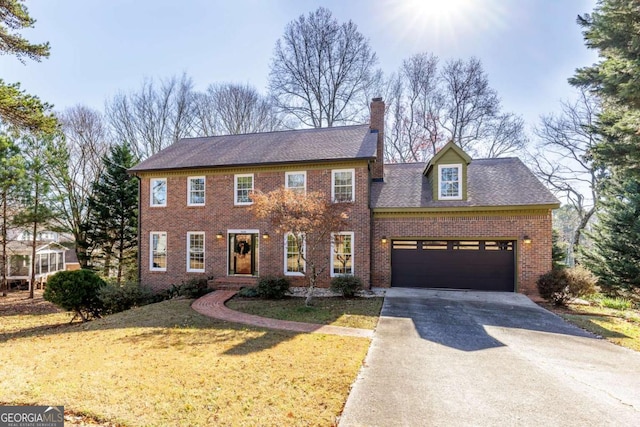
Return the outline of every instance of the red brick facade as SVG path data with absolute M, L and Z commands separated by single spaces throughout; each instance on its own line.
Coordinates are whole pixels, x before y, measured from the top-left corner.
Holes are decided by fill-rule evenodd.
M 367 162 L 352 162 L 322 165 L 298 165 L 294 167 L 238 169 L 199 171 L 142 174 L 140 181 L 141 210 L 140 227 L 140 274 L 142 284 L 160 290 L 193 278 L 220 278 L 228 275 L 228 261 L 229 253 L 227 234 L 228 230 L 256 230 L 259 234 L 257 267 L 259 275 L 284 275 L 284 237 L 275 233 L 266 222 L 256 220 L 248 206 L 234 206 L 234 174 L 254 173 L 254 189 L 268 192 L 284 186 L 286 171 L 307 171 L 307 191 L 321 191 L 331 197 L 332 169 L 355 169 L 355 201 L 351 207 L 350 220 L 351 226 L 342 231 L 354 232 L 354 273 L 366 283 L 370 283 L 370 243 L 371 217 L 369 207 L 369 166 Z M 188 232 L 205 232 L 205 271 L 201 273 L 187 272 L 187 236 Z M 167 271 L 150 271 L 150 232 L 167 232 Z M 190 176 L 205 176 L 205 206 L 187 206 L 187 181 Z M 167 202 L 165 207 L 150 207 L 150 178 L 167 178 Z M 319 279 L 319 286 L 328 286 L 330 281 L 329 263 L 331 252 L 329 240 L 326 249 L 326 269 Z M 293 286 L 306 285 L 306 278 L 291 276 Z M 216 236 L 220 231 L 225 236 L 219 240 Z M 266 239 L 260 238 L 267 232 L 270 237 Z
M 536 210 L 534 211 L 474 212 L 462 213 L 433 213 L 415 217 L 389 216 L 374 217 L 372 277 L 372 285 L 378 287 L 389 287 L 391 280 L 391 240 L 398 238 L 458 239 L 494 239 L 515 240 L 517 249 L 516 258 L 516 290 L 527 295 L 537 295 L 536 279 L 551 268 L 551 210 Z M 526 235 L 531 237 L 531 243 L 524 243 L 522 238 Z M 380 242 L 384 235 L 387 239 L 386 243 Z

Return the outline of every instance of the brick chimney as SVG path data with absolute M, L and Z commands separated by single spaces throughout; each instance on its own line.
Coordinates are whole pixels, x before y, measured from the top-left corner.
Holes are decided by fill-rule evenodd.
M 384 175 L 384 122 L 385 104 L 381 97 L 377 98 L 373 98 L 370 105 L 370 129 L 372 133 L 377 133 L 377 142 L 376 159 L 373 165 L 371 178 L 375 181 L 383 181 Z

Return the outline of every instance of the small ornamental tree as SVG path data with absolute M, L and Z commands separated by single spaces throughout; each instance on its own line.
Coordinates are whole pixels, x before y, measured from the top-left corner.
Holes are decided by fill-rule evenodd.
M 267 193 L 256 192 L 251 195 L 253 202 L 252 211 L 257 218 L 267 220 L 275 229 L 278 233 L 284 234 L 289 233 L 295 240 L 300 270 L 309 280 L 309 284 L 305 304 L 310 305 L 318 277 L 329 267 L 329 258 L 326 253 L 327 244 L 331 243 L 332 233 L 342 231 L 347 224 L 351 203 L 333 203 L 323 192 L 312 192 L 302 193 L 283 188 Z

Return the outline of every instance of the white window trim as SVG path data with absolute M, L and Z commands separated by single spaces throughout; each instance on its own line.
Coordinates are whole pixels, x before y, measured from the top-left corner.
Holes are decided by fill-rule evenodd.
M 149 182 L 150 183 L 149 190 L 149 201 L 150 207 L 166 207 L 167 205 L 168 191 L 167 183 L 167 179 L 165 178 L 151 178 Z M 154 182 L 156 182 L 157 181 L 163 181 L 165 185 L 165 199 L 164 204 L 155 204 L 153 203 L 154 199 L 153 194 Z
M 288 178 L 291 175 L 297 175 L 301 174 L 305 177 L 304 178 L 303 194 L 306 194 L 307 190 L 307 175 L 306 171 L 294 171 L 290 172 L 285 172 L 285 188 L 292 190 L 298 190 L 298 188 L 293 188 L 289 187 L 289 183 Z
M 355 246 L 354 236 L 354 232 L 339 232 L 335 233 L 331 233 L 331 237 L 330 270 L 330 277 L 349 276 L 355 276 L 355 264 L 354 260 L 355 256 L 354 250 Z M 335 235 L 349 235 L 351 238 L 351 268 L 352 270 L 350 274 L 334 274 L 334 255 Z
M 462 164 L 444 164 L 442 165 L 438 165 L 438 200 L 462 200 L 463 188 Z M 443 196 L 441 191 L 442 191 L 441 185 L 442 173 L 442 169 L 456 168 L 458 171 L 458 196 Z
M 187 205 L 190 206 L 205 206 L 206 200 L 206 177 L 204 176 L 189 176 L 187 179 Z M 201 203 L 192 203 L 191 200 L 191 193 L 192 189 L 191 187 L 193 178 L 194 179 L 202 179 L 204 184 L 204 195 L 203 200 L 205 200 Z
M 331 195 L 332 201 L 337 203 L 346 202 L 355 202 L 355 187 L 356 189 L 355 180 L 355 169 L 333 169 L 331 175 Z M 337 202 L 335 196 L 335 175 L 340 172 L 350 172 L 352 176 L 352 196 L 351 200 L 347 201 L 341 201 Z
M 206 264 L 206 237 L 205 232 L 187 232 L 186 251 L 186 272 L 196 272 L 200 273 L 205 272 L 205 266 L 201 269 L 192 269 L 190 266 L 190 256 L 191 254 L 190 249 L 191 237 L 195 235 L 202 235 L 203 241 L 203 264 L 207 265 Z
M 235 175 L 234 176 L 234 205 L 239 206 L 244 206 L 253 204 L 253 202 L 252 201 L 246 202 L 239 202 L 238 199 L 238 178 L 245 177 L 251 177 L 252 179 L 252 184 L 251 191 L 253 191 L 255 187 L 255 179 L 254 174 L 237 174 Z
M 284 233 L 284 274 L 287 276 L 304 276 L 306 271 L 306 262 L 303 258 L 303 272 L 288 272 L 288 257 L 287 259 L 288 252 L 288 236 L 294 234 L 290 232 Z M 306 240 L 303 234 L 303 253 L 307 254 L 306 253 Z
M 168 266 L 168 239 L 167 232 L 157 231 L 152 231 L 149 235 L 149 270 L 154 271 L 167 272 L 167 267 L 162 268 L 158 268 L 153 266 L 153 239 L 154 235 L 165 235 L 166 248 L 165 249 L 167 253 L 166 256 Z

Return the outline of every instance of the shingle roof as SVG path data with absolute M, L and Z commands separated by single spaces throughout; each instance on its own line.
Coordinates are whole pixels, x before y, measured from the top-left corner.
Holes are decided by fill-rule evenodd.
M 297 162 L 315 162 L 329 160 L 370 159 L 376 157 L 376 147 L 377 135 L 371 132 L 368 125 L 356 125 L 339 127 L 288 131 L 182 139 L 129 170 L 133 172 L 160 170 L 201 168 L 205 167 L 271 164 Z
M 552 194 L 518 158 L 498 158 L 494 159 L 475 159 L 468 165 L 468 198 L 463 201 L 433 201 L 431 186 L 428 180 L 422 173 L 425 167 L 425 163 L 386 164 L 384 182 L 373 182 L 371 190 L 372 208 L 430 208 L 463 207 L 524 206 L 529 205 L 556 205 L 560 203 Z

